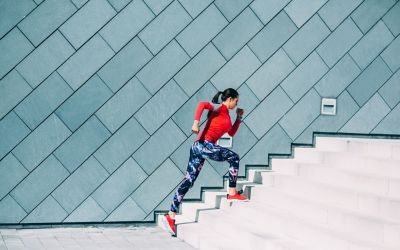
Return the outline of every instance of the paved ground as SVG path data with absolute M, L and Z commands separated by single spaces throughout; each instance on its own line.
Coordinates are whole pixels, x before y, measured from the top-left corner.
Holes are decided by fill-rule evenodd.
M 185 250 L 183 249 L 193 249 L 192 247 L 181 240 L 170 235 L 158 227 L 145 227 L 141 226 L 135 227 L 131 226 L 129 227 L 120 227 L 116 228 L 104 227 L 64 228 L 34 229 L 0 229 L 0 250 L 45 249 L 57 250 L 58 249 L 74 249 L 78 250 L 95 249 L 167 249 Z

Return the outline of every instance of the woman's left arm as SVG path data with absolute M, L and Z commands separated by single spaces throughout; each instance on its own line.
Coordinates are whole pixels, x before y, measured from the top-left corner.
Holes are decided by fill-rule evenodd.
M 228 133 L 229 135 L 233 137 L 237 132 L 240 126 L 241 121 L 244 113 L 244 110 L 239 108 L 237 108 L 236 113 L 237 113 L 237 117 L 236 120 L 232 126 L 231 130 Z

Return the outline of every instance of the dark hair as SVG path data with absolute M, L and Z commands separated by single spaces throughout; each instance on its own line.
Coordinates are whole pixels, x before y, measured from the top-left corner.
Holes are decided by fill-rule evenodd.
M 222 93 L 222 91 L 220 91 L 213 97 L 212 102 L 213 103 L 218 104 L 219 102 L 218 100 L 220 95 L 222 95 L 221 98 L 222 101 L 226 101 L 229 97 L 233 98 L 237 98 L 239 95 L 239 94 L 236 90 L 232 88 L 227 88 L 229 89 L 225 89 Z

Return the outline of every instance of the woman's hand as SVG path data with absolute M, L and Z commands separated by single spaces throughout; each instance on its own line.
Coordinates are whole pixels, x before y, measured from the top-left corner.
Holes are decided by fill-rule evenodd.
M 240 108 L 237 108 L 236 111 L 237 117 L 240 119 L 242 119 L 244 112 L 244 110 Z
M 196 134 L 198 134 L 200 130 L 199 125 L 199 121 L 197 120 L 195 120 L 192 127 L 192 132 Z

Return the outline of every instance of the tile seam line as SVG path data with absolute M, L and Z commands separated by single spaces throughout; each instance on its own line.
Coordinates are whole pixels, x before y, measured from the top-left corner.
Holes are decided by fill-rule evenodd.
M 141 41 L 143 43 L 153 56 L 157 55 L 173 40 L 195 20 L 187 12 L 184 7 L 180 4 L 179 0 L 172 0 L 159 14 L 155 15 L 153 19 L 139 32 L 137 34 Z M 160 48 L 154 50 L 157 52 L 153 53 L 153 52 L 144 41 L 140 37 L 141 34 L 147 26 L 148 26 L 163 13 L 167 9 L 176 2 L 179 6 L 180 6 L 189 17 L 191 20 L 182 28 L 178 31 L 176 35 L 174 35 L 171 39 L 166 42 L 167 43 Z M 208 5 L 199 15 L 204 12 L 204 10 L 208 8 L 210 6 L 209 5 Z M 145 1 L 146 0 L 142 0 L 146 5 L 147 6 L 148 6 Z M 155 14 L 152 10 L 151 8 L 149 9 Z
M 251 5 L 256 1 L 258 0 L 253 0 L 249 5 L 249 6 L 249 7 L 256 16 L 261 22 L 264 25 L 262 26 L 266 26 L 271 20 L 275 18 L 277 14 L 274 15 L 268 22 L 264 24 L 263 20 L 261 20 L 261 17 L 259 17 L 253 8 L 255 7 L 250 6 L 250 4 Z M 280 7 L 280 11 L 278 13 L 285 9 L 290 3 L 292 1 L 290 0 L 281 8 Z
M 24 165 L 14 154 L 15 153 L 10 152 L 10 155 L 14 157 L 21 165 L 25 170 L 26 168 L 26 170 L 28 174 L 26 175 L 30 174 L 29 168 L 28 170 Z
M 252 0 L 251 3 L 250 3 L 245 7 L 247 8 L 251 9 L 250 10 L 256 17 L 260 22 L 262 25 L 263 27 L 264 25 L 264 23 L 261 19 L 253 9 L 251 5 L 257 0 Z M 286 4 L 284 8 L 283 6 L 283 10 L 286 6 Z
M 119 168 L 114 171 L 110 172 L 100 161 L 94 154 L 95 153 L 91 154 L 87 159 L 86 158 L 84 162 L 73 171 L 73 173 L 77 171 L 78 168 L 82 167 L 83 163 L 84 163 L 92 157 L 93 157 L 95 161 L 99 163 L 99 164 L 108 174 L 110 176 L 116 171 L 119 169 Z M 72 176 L 72 173 L 71 174 Z M 61 184 L 60 185 L 61 187 Z
M 293 143 L 310 127 L 318 118 L 322 116 L 321 112 L 319 112 L 319 113 L 305 128 L 293 139 Z M 320 98 L 321 99 L 323 98 L 318 92 L 315 88 L 316 87 L 312 87 L 310 90 L 311 92 L 311 89 L 315 89 L 314 90 Z M 336 97 L 335 99 L 337 99 Z
M 346 126 L 346 124 L 350 122 L 357 114 L 362 108 L 365 105 L 360 106 L 352 95 L 347 89 L 347 88 L 343 90 L 343 92 L 346 91 L 352 99 L 354 102 L 358 107 L 357 111 L 355 112 L 354 113 L 350 118 L 349 116 L 349 119 L 342 124 L 343 125 L 339 127 L 337 131 L 339 132 L 340 131 Z
M 382 85 L 376 92 L 379 92 L 381 95 L 380 91 L 385 85 L 386 84 L 387 84 L 389 80 L 393 77 L 394 77 L 395 74 L 400 73 L 400 66 L 396 71 L 392 73 L 392 74 Z M 388 105 L 391 109 L 392 109 L 390 105 Z M 382 97 L 385 101 L 386 103 L 386 100 Z M 398 104 L 394 105 L 397 106 L 397 105 Z M 383 58 L 382 59 L 383 61 Z
M 74 0 L 69 0 L 72 5 L 74 5 L 74 7 L 78 10 L 79 10 L 78 6 L 72 1 Z
M 106 0 L 107 2 L 112 8 L 115 12 L 117 14 L 120 12 L 115 8 L 113 4 L 111 4 L 109 0 Z M 128 2 L 128 4 L 129 4 L 129 3 Z
M 64 208 L 59 202 L 52 194 L 52 192 L 50 195 L 46 197 L 43 201 L 49 197 L 53 198 L 55 201 L 67 215 L 68 213 Z M 27 214 L 24 218 L 20 220 L 19 224 L 29 216 L 34 210 L 32 210 L 31 213 L 27 213 Z M 41 201 L 40 205 L 42 203 Z
M 114 57 L 117 53 L 111 46 L 108 42 L 108 41 L 105 40 L 103 36 L 102 36 L 100 32 L 96 32 L 96 34 L 100 35 L 99 36 L 104 42 L 111 50 L 111 52 L 112 50 L 114 54 L 113 57 L 114 59 Z
M 285 13 L 290 19 L 294 25 L 295 25 L 298 30 L 302 28 L 314 15 L 318 15 L 318 12 L 331 0 L 326 0 L 324 4 L 322 4 L 315 12 L 314 11 L 312 15 L 305 20 L 303 24 L 299 27 L 297 25 L 292 18 L 286 11 L 287 10 L 285 10 L 290 3 L 292 3 L 292 0 L 290 0 L 288 4 L 282 9 Z M 330 31 L 329 27 L 328 28 Z M 332 30 L 331 33 L 333 32 Z
M 386 62 L 381 55 L 395 40 L 397 38 L 392 35 L 392 37 L 391 41 L 387 44 L 385 46 L 377 55 L 378 56 L 374 57 L 372 61 L 374 61 L 377 57 L 381 57 L 381 58 L 384 62 L 388 68 L 392 73 L 393 75 L 393 73 L 392 69 L 388 66 Z M 353 60 L 360 69 L 362 71 L 363 71 L 372 63 L 370 63 L 364 67 L 366 68 L 362 69 L 361 67 L 356 61 L 350 53 L 350 49 L 348 52 L 348 53 Z M 365 36 L 382 20 L 380 19 L 379 21 L 374 24 L 371 28 L 361 39 L 357 41 L 357 44 L 359 44 L 364 37 L 365 39 Z M 387 29 L 389 30 L 386 26 L 385 24 L 384 24 Z M 352 47 L 352 48 L 353 49 L 355 46 Z M 383 21 L 382 22 L 383 24 Z
M 112 90 L 103 79 L 99 74 L 98 75 L 96 71 L 95 77 L 96 75 L 100 80 L 101 82 L 106 88 L 107 89 L 110 91 L 110 96 L 105 103 L 101 105 L 102 108 L 106 102 L 108 102 L 111 98 L 115 96 L 116 92 L 115 94 Z M 91 115 L 95 115 L 98 110 L 96 110 L 96 112 Z M 128 83 L 127 81 L 126 85 Z M 125 87 L 125 84 L 124 85 Z
M 247 87 L 257 100 L 259 102 L 260 102 L 259 98 L 257 96 L 254 91 L 249 87 L 251 86 L 248 86 L 247 81 L 246 81 L 242 83 L 238 89 L 241 87 L 243 87 L 244 84 L 246 88 Z M 247 118 L 248 113 L 247 115 L 245 115 Z
M 112 132 L 110 130 L 103 122 L 98 116 L 97 112 L 92 114 L 94 117 L 95 118 L 99 121 L 102 126 L 109 132 L 109 137 L 113 136 L 112 135 Z
M 382 53 L 396 40 L 394 39 L 379 53 L 378 57 L 380 57 L 391 73 L 393 75 L 397 69 L 394 71 L 392 69 L 387 63 L 385 59 L 383 58 Z M 375 57 L 374 59 L 376 59 Z
M 258 139 L 257 142 L 252 145 L 249 149 L 241 158 L 242 159 L 248 154 L 249 154 L 252 149 L 256 147 L 263 138 L 266 137 L 267 134 L 276 126 L 277 126 L 281 127 L 279 123 L 277 122 L 272 126 L 259 138 L 256 136 L 254 136 Z M 290 136 L 288 135 L 287 135 L 290 140 L 291 140 Z M 284 131 L 284 130 L 282 127 L 281 129 Z M 285 133 L 286 135 L 286 130 Z
M 42 1 L 42 2 L 38 4 L 34 1 L 33 2 L 36 6 L 29 12 L 19 21 L 9 30 L 3 35 L 0 37 L 0 41 L 5 37 L 17 26 L 28 16 L 38 8 L 39 8 L 39 6 L 45 1 Z
M 79 50 L 74 47 L 74 46 L 64 34 L 61 30 L 57 29 L 54 31 L 54 35 L 58 31 L 63 38 L 64 38 L 74 51 L 67 59 L 66 61 L 76 53 Z M 53 33 L 43 41 L 43 43 L 40 43 L 42 44 L 38 46 L 38 47 L 42 45 L 46 41 L 50 38 Z M 58 68 L 66 62 L 61 63 L 61 65 L 55 70 L 56 72 Z M 42 81 L 38 84 L 38 86 L 41 85 L 41 82 L 42 84 L 44 80 Z M 21 63 L 24 61 L 19 62 Z M 60 25 L 59 29 L 61 27 Z
M 124 87 L 128 82 L 134 80 L 132 79 L 136 79 L 147 92 L 148 95 L 151 96 L 149 99 L 151 99 L 152 96 L 153 96 L 149 90 L 148 90 L 144 84 L 139 78 L 136 73 L 134 77 L 132 77 L 125 85 L 124 83 Z M 122 89 L 122 88 L 117 91 L 114 93 L 116 93 L 120 90 Z
M 194 20 L 196 19 L 191 16 L 191 15 L 186 9 L 181 2 L 182 1 L 176 0 L 177 3 L 180 7 L 181 5 L 181 7 L 191 19 L 190 23 L 194 21 L 192 20 Z M 207 5 L 207 8 L 204 9 L 204 10 L 208 8 L 211 4 Z M 174 38 L 176 37 L 175 35 Z
M 383 20 L 383 19 L 388 13 L 389 12 L 395 7 L 397 3 L 395 3 L 383 13 L 380 18 L 376 19 L 379 20 L 371 25 L 371 27 L 366 30 L 365 34 L 364 33 L 361 29 L 357 24 L 351 15 L 354 13 L 349 14 L 350 17 L 357 26 L 363 35 L 363 36 L 368 33 L 381 19 L 382 21 L 385 25 L 386 27 L 386 23 Z M 360 7 L 361 4 L 362 4 L 366 1 L 364 0 L 363 1 L 360 5 L 358 5 L 356 8 L 356 9 Z M 400 0 L 394 0 L 397 2 Z M 388 27 L 389 31 L 391 30 Z
M 227 17 L 224 15 L 222 11 L 215 2 L 217 0 L 212 0 L 211 4 L 209 5 L 213 4 L 223 18 L 227 21 L 228 25 L 234 20 L 230 21 L 229 21 Z M 240 15 L 241 11 L 240 13 L 236 16 Z
M 280 47 L 281 50 L 282 48 L 282 50 L 292 63 L 295 67 L 296 68 L 305 60 L 303 59 L 304 60 L 300 63 L 298 64 L 297 65 L 291 57 L 287 52 L 284 47 L 284 46 L 290 39 L 286 41 L 285 44 Z M 308 56 L 307 54 L 306 59 Z M 312 53 L 313 52 L 309 53 L 312 54 Z M 294 35 L 291 37 L 292 38 Z
M 155 209 L 165 200 L 163 199 L 165 199 L 169 196 L 171 192 L 175 189 L 175 190 L 179 187 L 180 183 L 174 187 L 164 198 L 162 198 L 160 202 L 147 214 L 146 211 L 143 210 L 146 215 L 144 219 L 148 218 L 152 216 L 155 218 L 153 219 L 155 219 L 157 215 L 156 216 L 157 212 L 155 211 L 160 211 Z M 154 222 L 157 223 L 157 221 Z M 136 201 L 135 202 L 136 204 Z
M 34 91 L 39 88 L 40 85 L 39 85 L 34 89 L 19 102 L 13 109 L 8 112 L 6 116 L 11 113 L 14 112 L 31 131 L 28 135 L 21 140 L 21 142 L 26 138 L 34 131 L 49 117 L 54 113 L 59 106 L 52 110 L 52 112 L 48 115 L 44 119 L 32 128 L 26 124 L 25 120 L 22 119 L 18 114 L 16 109 L 26 100 L 28 100 L 29 96 L 33 95 L 35 93 Z M 68 88 L 72 91 L 70 96 L 67 97 L 62 103 L 71 96 L 74 92 L 72 88 L 71 87 L 57 71 L 54 71 L 53 73 L 49 75 L 48 79 L 51 75 L 56 74 L 62 79 Z M 8 152 L 14 151 L 15 147 L 10 151 Z M 70 128 L 67 125 L 68 129 Z M 20 144 L 18 142 L 18 144 L 16 146 Z M 1 158 L 0 162 L 2 160 Z
M 324 6 L 327 5 L 330 0 L 329 0 L 316 12 L 321 19 L 329 30 L 330 30 L 331 34 L 342 22 L 343 24 L 343 21 L 351 16 L 356 10 L 357 9 L 362 5 L 365 0 L 361 0 L 359 4 L 356 6 L 354 8 L 340 23 L 336 25 L 336 27 L 332 30 L 327 24 L 323 18 L 321 17 L 320 13 L 319 13 Z M 353 19 L 352 21 L 355 23 Z M 361 32 L 361 33 L 363 32 L 359 29 Z M 357 28 L 359 28 L 358 25 Z
M 345 91 L 346 89 L 351 96 L 350 90 L 349 92 L 348 87 L 349 89 L 350 85 L 354 83 L 356 79 L 357 79 L 364 73 L 366 69 L 370 66 L 379 58 L 384 62 L 384 64 L 389 70 L 391 74 L 382 84 L 373 94 L 373 95 L 361 104 L 360 105 L 352 95 L 353 98 L 356 102 L 359 107 L 361 107 L 365 105 L 370 99 L 376 93 L 388 82 L 395 73 L 396 72 L 392 72 L 392 70 L 387 65 L 384 60 L 381 56 L 384 50 L 382 50 L 365 68 L 364 70 L 360 70 L 362 71 L 349 83 L 345 89 Z M 348 54 L 350 55 L 351 54 L 347 53 Z M 349 57 L 353 58 L 351 56 Z
M 191 137 L 189 136 L 188 138 L 185 132 L 183 130 L 175 121 L 172 117 L 168 120 L 172 120 L 171 121 L 177 128 L 178 126 L 179 131 L 183 132 L 182 133 L 182 136 L 183 134 L 185 138 L 184 142 L 185 141 L 189 138 Z M 173 153 L 172 153 L 167 157 L 169 158 Z M 182 142 L 178 147 L 178 149 L 181 144 L 182 146 Z M 175 153 L 175 150 L 174 151 Z
M 159 52 L 155 54 L 154 54 L 142 39 L 140 38 L 139 33 L 133 37 L 137 37 L 137 38 L 140 42 L 148 51 L 152 56 L 152 59 L 150 59 L 150 61 L 160 52 L 166 47 L 163 47 Z M 117 53 L 121 52 L 122 50 L 126 45 L 124 45 L 124 47 L 120 49 Z M 127 43 L 128 44 L 134 40 L 134 38 Z
M 361 68 L 350 53 L 350 49 L 346 54 L 348 55 L 351 60 L 356 66 L 359 70 L 360 72 L 358 75 L 362 73 L 365 69 L 364 70 L 362 69 Z
M 27 80 L 17 68 L 18 67 L 14 67 L 13 70 L 15 70 L 16 73 L 23 79 L 25 83 L 29 86 L 30 90 L 28 94 L 26 94 L 26 96 L 30 94 L 35 88 L 31 86 L 29 82 Z M 14 108 L 13 108 L 4 115 L 5 116 L 18 105 L 15 105 Z M 10 74 L 12 71 L 9 72 L 9 73 Z M 2 81 L 1 79 L 0 82 Z M 1 118 L 0 121 L 2 120 Z
M 140 209 L 142 210 L 145 215 L 146 213 L 145 219 L 147 216 L 147 214 L 144 208 L 134 199 L 130 196 L 148 179 L 149 179 L 150 175 L 147 175 L 147 174 L 143 169 L 144 173 L 148 176 L 142 181 L 144 182 L 141 183 L 132 191 L 116 205 L 106 217 L 103 221 L 104 223 L 124 202 L 130 198 L 131 199 L 132 199 L 139 208 Z M 133 157 L 131 158 L 140 166 L 133 158 Z
M 104 215 L 105 213 L 107 218 L 107 214 L 108 215 L 106 210 L 98 203 L 96 199 L 90 195 L 85 199 L 84 198 L 84 202 L 83 201 L 76 209 L 75 208 L 73 212 L 69 213 L 67 217 L 63 219 L 62 223 L 63 222 L 65 222 L 65 220 L 69 218 L 75 211 L 77 211 L 78 208 L 87 200 L 90 198 L 92 198 L 92 199 L 96 204 L 104 213 Z M 78 223 L 81 223 L 79 220 Z M 103 220 L 105 219 L 101 220 L 101 221 L 105 221 Z
M 182 6 L 184 5 L 181 3 L 181 0 L 176 0 L 179 1 L 180 4 L 183 8 L 189 15 L 193 20 L 198 16 L 192 16 L 192 14 L 188 12 L 190 11 L 186 10 L 188 9 L 184 7 L 186 6 Z
M 71 95 L 66 98 L 67 99 L 75 92 L 73 88 L 70 85 L 64 78 L 56 69 L 54 72 L 49 75 L 50 76 L 46 78 L 46 80 L 54 73 L 58 75 L 64 82 L 72 92 L 71 91 Z M 39 87 L 39 86 L 40 85 L 36 86 Z M 58 105 L 57 109 L 59 107 Z M 55 112 L 55 111 L 56 110 L 52 111 Z
M 32 52 L 36 50 L 36 48 L 40 47 L 44 42 L 56 32 L 58 31 L 61 26 L 62 26 L 73 16 L 89 2 L 88 0 L 80 9 L 77 8 L 74 13 L 73 13 L 63 22 L 53 31 L 47 36 L 36 46 L 34 46 L 34 49 L 18 62 L 13 68 L 13 69 L 15 68 L 31 54 L 32 54 Z M 7 75 L 12 71 L 12 69 L 6 73 L 3 77 L 0 77 L 0 81 Z M 42 1 L 38 6 L 45 2 L 46 1 Z M 25 20 L 25 18 L 19 21 L 22 22 L 22 20 Z M 19 22 L 18 24 L 13 27 L 20 25 L 19 24 Z M 72 46 L 74 49 L 76 51 L 75 47 L 73 46 Z M 90 40 L 91 36 L 90 38 L 87 40 Z M 28 16 L 27 14 L 26 18 Z M 61 30 L 60 33 L 62 33 Z M 85 44 L 87 42 L 86 40 Z M 33 12 L 29 13 L 30 14 Z M 21 32 L 23 33 L 22 30 Z M 74 6 L 75 8 L 75 5 Z
M 378 90 L 376 93 L 383 101 L 385 105 L 389 108 L 389 112 L 372 128 L 369 132 L 369 135 L 373 131 L 388 117 L 397 106 L 397 104 L 392 110 L 391 108 L 386 101 L 379 92 Z
M 9 196 L 26 214 L 24 217 L 25 218 L 30 212 L 26 210 L 27 209 L 23 207 L 17 200 L 10 191 L 2 200 L 2 202 L 5 198 L 5 197 Z
M 30 53 L 36 49 L 36 48 L 32 42 L 26 35 L 18 26 L 14 26 L 13 29 L 17 29 L 29 43 L 32 47 L 32 48 L 31 52 L 28 53 Z M 6 75 L 9 73 L 8 71 Z M 19 64 L 18 62 L 17 66 Z
M 147 4 L 146 0 L 145 0 L 140 1 L 146 5 L 146 6 L 154 16 L 153 20 L 167 8 L 169 7 L 174 0 L 173 0 L 166 6 L 157 14 L 155 13 L 151 7 Z M 132 1 L 128 4 L 126 5 L 128 5 L 132 2 L 136 0 L 130 0 Z
M 174 41 L 175 39 L 175 41 L 178 45 L 184 52 L 188 57 L 190 62 L 193 58 L 188 54 L 188 53 L 185 49 L 176 38 L 175 36 L 173 39 Z

